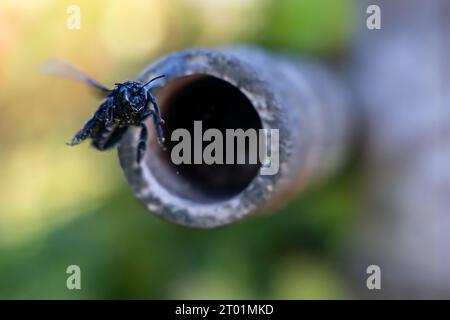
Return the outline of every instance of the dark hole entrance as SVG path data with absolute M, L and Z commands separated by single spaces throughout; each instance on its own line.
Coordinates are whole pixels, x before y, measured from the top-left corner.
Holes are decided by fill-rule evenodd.
M 256 176 L 261 164 L 249 164 L 248 158 L 249 140 L 246 139 L 245 147 L 246 159 L 245 164 L 225 164 L 226 150 L 226 129 L 255 129 L 257 134 L 262 127 L 260 119 L 251 102 L 239 89 L 227 82 L 212 76 L 204 75 L 195 75 L 180 78 L 170 82 L 157 94 L 162 108 L 162 114 L 165 121 L 164 129 L 167 151 L 162 153 L 166 167 L 179 178 L 183 180 L 178 186 L 174 186 L 174 191 L 190 197 L 199 197 L 204 201 L 215 201 L 229 198 L 244 190 Z M 223 139 L 223 152 L 224 164 L 205 164 L 202 159 L 202 164 L 193 164 L 194 155 L 194 121 L 202 121 L 202 134 L 211 127 L 221 131 Z M 170 156 L 173 148 L 180 141 L 171 141 L 172 132 L 180 127 L 189 131 L 191 138 L 191 164 L 183 164 L 175 165 L 172 161 Z M 202 151 L 210 142 L 205 140 L 202 144 Z M 237 154 L 237 144 L 235 139 L 235 159 Z M 163 181 L 169 179 L 159 179 Z

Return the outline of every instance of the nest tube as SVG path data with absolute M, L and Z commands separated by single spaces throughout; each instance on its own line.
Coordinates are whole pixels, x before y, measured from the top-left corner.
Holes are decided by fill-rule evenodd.
M 137 79 L 143 82 L 162 74 L 166 75 L 153 90 L 158 100 L 164 121 L 165 149 L 158 145 L 153 128 L 149 128 L 150 134 L 145 158 L 139 164 L 134 160 L 139 137 L 139 128 L 129 128 L 119 147 L 119 158 L 127 180 L 137 198 L 144 204 L 149 211 L 173 223 L 196 228 L 212 228 L 235 223 L 248 216 L 276 208 L 286 202 L 292 196 L 338 169 L 351 148 L 351 139 L 355 123 L 350 101 L 346 89 L 330 69 L 316 63 L 270 53 L 255 47 L 238 46 L 218 49 L 189 49 L 169 54 L 147 67 Z M 177 128 L 184 128 L 194 134 L 193 121 L 201 121 L 203 128 L 216 128 L 222 132 L 228 129 L 278 130 L 278 144 L 274 145 L 267 140 L 267 154 L 278 159 L 275 171 L 268 174 L 264 164 L 192 164 L 174 165 L 171 156 L 171 151 L 174 145 L 172 134 Z M 149 118 L 148 127 L 154 126 Z

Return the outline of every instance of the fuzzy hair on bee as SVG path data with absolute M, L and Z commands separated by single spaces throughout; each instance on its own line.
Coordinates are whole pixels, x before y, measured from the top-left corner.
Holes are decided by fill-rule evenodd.
M 93 88 L 104 98 L 98 108 L 93 115 L 75 135 L 67 145 L 73 146 L 77 145 L 88 138 L 92 139 L 92 145 L 97 149 L 101 151 L 109 149 L 117 145 L 129 127 L 134 126 L 140 127 L 140 133 L 136 156 L 136 160 L 139 164 L 145 154 L 148 136 L 148 130 L 145 121 L 148 117 L 152 117 L 158 140 L 161 146 L 164 141 L 162 125 L 164 124 L 155 96 L 151 92 L 151 86 L 152 82 L 165 76 L 163 75 L 158 76 L 145 83 L 134 81 L 129 81 L 118 83 L 111 89 L 109 89 L 75 67 L 61 60 L 50 60 L 41 67 L 41 71 L 48 74 L 61 76 L 83 82 L 87 84 Z

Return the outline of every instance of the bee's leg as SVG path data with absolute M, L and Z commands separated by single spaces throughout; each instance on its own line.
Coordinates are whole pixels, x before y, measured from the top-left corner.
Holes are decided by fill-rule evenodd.
M 163 131 L 161 124 L 164 122 L 161 122 L 160 118 L 159 118 L 155 115 L 153 115 L 154 124 L 157 132 L 158 137 L 158 141 L 161 146 L 164 142 L 164 138 Z
M 147 139 L 148 135 L 148 131 L 146 126 L 145 123 L 141 123 L 141 130 L 139 138 L 138 146 L 137 147 L 137 158 L 136 156 L 137 163 L 140 163 L 144 154 L 145 154 L 146 148 Z
M 161 125 L 164 124 L 164 120 L 161 118 L 160 109 L 156 101 L 156 99 L 149 91 L 149 97 L 150 101 L 153 105 L 155 110 L 153 114 L 152 115 L 155 126 L 157 132 L 158 138 L 159 143 L 162 145 L 164 141 L 163 130 Z
M 71 141 L 67 143 L 67 145 L 72 146 L 74 146 L 80 143 L 90 136 L 91 133 L 93 128 L 99 123 L 98 115 L 94 114 L 92 118 L 88 120 L 81 130 L 80 129 L 74 137 L 73 137 Z
M 141 121 L 143 121 L 149 117 L 149 116 L 153 115 L 154 112 L 150 109 L 146 109 L 142 115 L 141 116 Z

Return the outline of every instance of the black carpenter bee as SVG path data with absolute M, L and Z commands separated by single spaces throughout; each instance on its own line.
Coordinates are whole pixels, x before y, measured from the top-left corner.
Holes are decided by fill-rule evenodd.
M 76 134 L 67 145 L 74 146 L 88 138 L 92 138 L 92 145 L 97 149 L 101 151 L 109 149 L 113 147 L 119 142 L 129 126 L 138 126 L 141 128 L 139 141 L 137 148 L 136 161 L 140 162 L 145 152 L 148 133 L 147 127 L 144 120 L 151 116 L 153 119 L 159 143 L 162 145 L 164 140 L 163 135 L 163 131 L 161 126 L 164 122 L 160 114 L 160 110 L 155 97 L 150 91 L 152 82 L 165 76 L 163 75 L 156 77 L 145 83 L 141 83 L 136 81 L 128 81 L 121 83 L 116 83 L 113 89 L 109 89 L 75 67 L 69 64 L 59 60 L 51 60 L 42 66 L 41 71 L 51 74 L 62 76 L 83 82 L 94 88 L 104 99 L 94 114 Z M 153 109 L 149 107 L 153 105 Z

